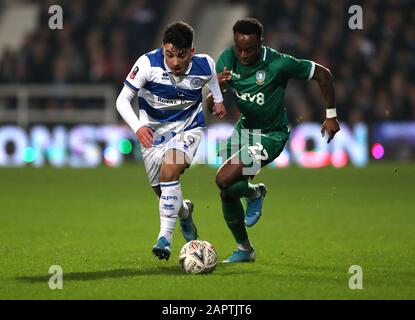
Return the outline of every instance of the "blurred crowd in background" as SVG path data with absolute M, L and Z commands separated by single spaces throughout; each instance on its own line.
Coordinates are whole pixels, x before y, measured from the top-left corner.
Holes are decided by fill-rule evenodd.
M 132 0 L 110 1 L 90 0 L 52 1 L 42 1 L 42 5 L 39 28 L 27 36 L 23 45 L 18 52 L 5 51 L 0 60 L 0 81 L 15 83 L 77 83 L 81 82 L 96 83 L 122 83 L 137 57 L 148 50 L 153 44 L 155 34 L 159 28 L 165 7 L 162 0 Z M 48 12 L 49 6 L 57 3 L 62 5 L 63 11 L 64 29 L 56 31 L 50 31 L 48 21 L 51 16 Z
M 356 3 L 348 0 L 324 1 L 290 0 L 246 0 L 242 1 L 228 0 L 229 3 L 245 3 L 250 7 L 251 15 L 263 21 L 265 32 L 265 44 L 278 50 L 301 58 L 310 59 L 327 67 L 332 71 L 335 79 L 337 107 L 339 118 L 352 124 L 361 121 L 368 123 L 387 120 L 415 120 L 415 27 L 415 6 L 413 0 L 387 0 L 383 1 L 369 0 L 363 2 L 363 30 L 350 30 L 348 23 L 350 15 L 347 8 Z M 48 7 L 57 1 L 44 1 L 38 29 L 27 36 L 23 45 L 17 52 L 5 51 L 0 58 L 0 83 L 51 83 L 55 84 L 76 83 L 111 83 L 119 89 L 135 60 L 142 54 L 152 49 L 168 6 L 164 0 L 87 0 L 72 0 L 63 3 L 64 29 L 53 33 L 48 27 Z M 321 95 L 317 84 L 292 80 L 287 91 L 286 103 L 291 122 L 320 121 L 324 115 Z M 230 117 L 237 117 L 234 112 Z
M 389 120 L 415 120 L 415 30 L 414 26 L 415 16 L 415 2 L 411 0 L 370 0 L 360 1 L 363 12 L 363 30 L 351 30 L 348 23 L 351 16 L 348 12 L 349 7 L 360 2 L 347 0 L 325 1 L 290 0 L 271 1 L 265 0 L 250 1 L 254 16 L 260 18 L 265 27 L 265 43 L 280 51 L 289 53 L 297 57 L 311 59 L 329 68 L 335 77 L 337 107 L 340 119 L 353 123 L 360 121 L 370 122 Z M 301 86 L 291 86 L 287 93 L 290 101 L 291 119 L 312 120 L 322 119 L 320 93 L 313 84 Z

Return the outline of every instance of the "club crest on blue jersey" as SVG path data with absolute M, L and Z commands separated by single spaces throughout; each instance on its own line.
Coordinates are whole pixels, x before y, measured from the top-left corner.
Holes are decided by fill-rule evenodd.
M 192 78 L 190 82 L 191 87 L 194 88 L 198 88 L 204 85 L 204 83 L 202 79 L 198 78 Z
M 260 85 L 264 84 L 266 75 L 266 72 L 264 70 L 260 70 L 256 72 L 256 82 L 259 86 Z

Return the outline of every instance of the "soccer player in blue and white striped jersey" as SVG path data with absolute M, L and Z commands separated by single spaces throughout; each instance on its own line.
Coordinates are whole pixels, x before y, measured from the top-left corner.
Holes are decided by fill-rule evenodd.
M 193 204 L 188 200 L 183 200 L 179 178 L 192 161 L 200 142 L 205 121 L 202 109 L 202 88 L 207 84 L 213 96 L 214 101 L 213 114 L 222 119 L 226 114 L 222 96 L 216 75 L 214 59 L 204 54 L 196 54 L 193 45 L 194 30 L 189 25 L 183 22 L 177 22 L 167 26 L 163 35 L 162 47 L 140 57 L 134 65 L 116 102 L 117 109 L 123 118 L 135 133 L 141 145 L 144 162 L 151 186 L 159 198 L 160 224 L 160 232 L 152 252 L 160 259 L 169 259 L 171 249 L 172 235 L 178 216 L 180 220 L 181 230 L 186 241 L 197 239 L 197 230 L 192 218 Z M 131 100 L 138 94 L 139 118 L 131 107 Z

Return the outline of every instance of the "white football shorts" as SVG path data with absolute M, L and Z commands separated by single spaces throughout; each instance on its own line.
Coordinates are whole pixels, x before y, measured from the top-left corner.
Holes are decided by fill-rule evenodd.
M 141 149 L 146 170 L 152 187 L 156 186 L 160 184 L 160 174 L 161 168 L 166 152 L 171 149 L 175 149 L 183 152 L 184 156 L 183 159 L 176 159 L 176 162 L 182 164 L 186 163 L 190 165 L 195 155 L 203 134 L 202 128 L 196 128 L 186 131 L 180 132 L 166 142 L 158 145 L 147 148 L 142 147 Z

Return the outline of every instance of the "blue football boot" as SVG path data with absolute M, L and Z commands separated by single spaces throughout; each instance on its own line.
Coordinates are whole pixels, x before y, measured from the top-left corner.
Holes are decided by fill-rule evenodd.
M 253 248 L 249 251 L 247 251 L 238 249 L 234 251 L 232 255 L 222 262 L 225 263 L 230 263 L 249 262 L 254 262 L 256 257 L 254 248 Z
M 194 207 L 193 203 L 189 200 L 184 200 L 188 207 L 189 212 L 189 216 L 185 219 L 180 218 L 180 225 L 182 234 L 186 241 L 187 242 L 194 240 L 196 240 L 198 236 L 197 233 L 197 229 L 194 223 L 192 218 L 192 214 Z
M 255 199 L 248 199 L 247 197 L 247 207 L 246 209 L 244 222 L 247 227 L 250 227 L 256 224 L 262 214 L 262 208 L 263 202 L 267 192 L 267 188 L 264 184 L 260 183 L 258 187 L 261 193 L 259 197 Z
M 163 236 L 158 239 L 156 244 L 154 245 L 152 250 L 153 254 L 161 260 L 164 259 L 168 260 L 170 256 L 171 252 L 170 245 L 169 241 Z

